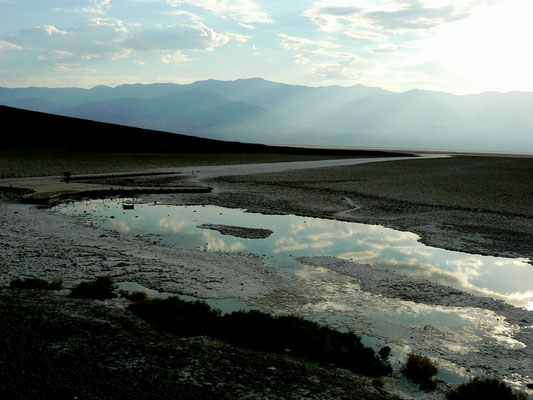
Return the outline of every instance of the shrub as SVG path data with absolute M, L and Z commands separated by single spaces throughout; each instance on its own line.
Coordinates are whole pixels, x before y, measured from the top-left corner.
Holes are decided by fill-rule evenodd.
M 527 400 L 527 394 L 520 392 L 513 392 L 513 390 L 503 382 L 495 378 L 481 377 L 474 377 L 468 382 L 460 385 L 446 394 L 447 399 L 452 400 L 468 400 L 472 399 L 495 400 Z
M 63 282 L 61 278 L 57 278 L 55 279 L 51 280 L 48 286 L 49 288 L 49 290 L 60 290 L 64 289 L 64 287 Z
M 205 301 L 195 301 L 191 302 L 182 300 L 178 297 L 170 297 L 166 299 L 153 299 L 141 302 L 131 304 L 129 307 L 132 311 L 148 321 L 153 323 L 178 335 L 183 336 L 205 335 L 210 333 L 213 329 L 216 322 L 220 317 L 221 312 L 217 309 L 212 309 Z
M 377 388 L 381 388 L 380 389 L 384 388 L 385 383 L 382 377 L 376 377 L 372 379 L 372 385 Z
M 51 290 L 63 290 L 63 281 L 59 278 L 53 280 L 49 282 L 43 279 L 37 278 L 30 278 L 22 279 L 18 278 L 10 281 L 10 288 L 21 289 Z
M 116 294 L 113 292 L 114 288 L 114 283 L 112 278 L 108 276 L 100 276 L 93 282 L 83 282 L 78 285 L 74 287 L 69 296 L 75 298 L 97 299 L 102 300 L 116 297 Z
M 137 302 L 147 301 L 148 299 L 146 292 L 142 291 L 134 291 L 130 292 L 122 290 L 119 291 L 120 296 L 125 298 L 134 303 Z
M 402 368 L 402 373 L 408 378 L 415 382 L 427 385 L 431 378 L 438 373 L 438 369 L 436 365 L 427 357 L 411 353 L 410 353 L 405 363 Z
M 176 297 L 163 300 L 155 299 L 130 305 L 130 309 L 141 317 L 175 333 L 183 336 L 208 335 L 239 346 L 279 353 L 290 353 L 319 363 L 329 363 L 371 376 L 390 374 L 392 370 L 389 364 L 385 363 L 377 357 L 373 350 L 362 345 L 360 338 L 352 333 L 343 333 L 296 316 L 284 316 L 276 317 L 256 310 L 235 312 L 221 316 L 220 311 L 211 309 L 207 303 L 199 301 L 191 302 L 184 301 Z

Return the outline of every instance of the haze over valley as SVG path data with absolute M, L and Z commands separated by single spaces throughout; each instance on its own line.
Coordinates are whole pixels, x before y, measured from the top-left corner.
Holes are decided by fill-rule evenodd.
M 0 104 L 26 109 L 86 119 L 217 139 L 272 144 L 326 145 L 523 152 L 533 152 L 533 93 L 525 92 L 498 93 L 490 92 L 473 95 L 456 95 L 443 92 L 415 90 L 397 93 L 361 85 L 349 87 L 334 86 L 312 87 L 283 84 L 260 79 L 243 79 L 234 81 L 206 80 L 184 85 L 176 84 L 126 84 L 115 87 L 98 86 L 91 89 L 73 88 L 0 88 Z

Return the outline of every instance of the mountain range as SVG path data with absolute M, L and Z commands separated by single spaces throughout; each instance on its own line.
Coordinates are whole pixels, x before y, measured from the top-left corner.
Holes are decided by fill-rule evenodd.
M 167 83 L 121 85 L 116 87 L 98 86 L 91 89 L 30 87 L 26 88 L 0 88 L 0 104 L 23 109 L 155 130 L 194 135 L 207 138 L 269 144 L 284 144 L 442 149 L 496 151 L 533 152 L 533 93 L 525 92 L 496 93 L 492 92 L 461 96 L 443 92 L 415 90 L 399 93 L 358 85 L 350 87 L 333 86 L 311 87 L 283 84 L 256 78 L 231 81 L 206 80 L 184 85 Z

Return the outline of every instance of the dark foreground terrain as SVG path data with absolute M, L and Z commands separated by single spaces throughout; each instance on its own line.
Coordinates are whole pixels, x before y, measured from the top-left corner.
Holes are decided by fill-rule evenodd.
M 0 293 L 0 323 L 2 330 L 0 337 L 0 390 L 4 399 L 265 399 L 393 399 L 397 398 L 372 386 L 371 379 L 335 367 L 324 367 L 292 357 L 242 349 L 205 337 L 177 338 L 153 328 L 125 309 L 125 299 L 106 301 L 68 299 L 65 294 L 45 293 L 28 290 L 2 289 Z

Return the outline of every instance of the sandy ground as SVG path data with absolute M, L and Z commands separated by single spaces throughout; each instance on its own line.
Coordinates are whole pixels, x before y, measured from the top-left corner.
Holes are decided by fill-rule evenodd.
M 380 224 L 420 233 L 425 242 L 441 247 L 486 254 L 533 258 L 532 203 L 533 160 L 486 158 L 460 158 L 404 161 L 215 178 L 206 181 L 216 189 L 214 193 L 198 195 L 167 195 L 156 199 L 173 204 L 213 204 L 272 213 L 290 213 Z M 301 279 L 286 279 L 259 256 L 184 250 L 160 244 L 156 237 L 125 235 L 81 224 L 76 219 L 33 206 L 3 202 L 0 206 L 0 285 L 5 286 L 15 277 L 63 278 L 67 287 L 102 274 L 112 275 L 117 281 L 135 281 L 149 288 L 207 298 L 233 298 L 260 305 L 275 313 L 297 313 L 312 318 L 324 312 L 315 306 L 328 301 L 329 294 L 322 285 L 306 286 Z M 472 296 L 446 287 L 397 276 L 377 270 L 372 273 L 340 260 L 310 258 L 301 262 L 336 274 L 335 296 L 351 296 L 358 284 L 364 290 L 361 294 L 378 302 L 380 298 L 421 304 L 472 307 L 505 318 L 508 324 L 522 328 L 517 339 L 528 346 L 517 351 L 498 349 L 489 341 L 479 342 L 477 355 L 458 352 L 452 361 L 463 367 L 499 374 L 533 370 L 531 349 L 533 320 L 532 313 L 489 299 Z M 51 296 L 59 303 L 24 295 L 15 302 L 9 290 L 3 290 L 0 305 L 0 316 L 9 328 L 3 339 L 8 349 L 21 344 L 18 338 L 29 334 L 16 327 L 37 319 L 34 305 L 42 304 L 42 315 L 63 315 L 57 326 L 70 324 L 70 311 L 87 321 L 94 320 L 96 309 L 103 327 L 114 327 L 109 340 L 124 340 L 117 332 L 123 328 L 103 315 L 113 309 L 122 318 L 131 318 L 119 305 L 111 302 L 90 306 Z M 219 393 L 231 393 L 238 387 L 236 398 L 287 398 L 280 390 L 298 391 L 286 381 L 277 389 L 267 382 L 282 378 L 270 369 L 263 383 L 251 393 L 249 383 L 235 382 Z M 408 398 L 443 398 L 444 383 L 435 394 L 428 395 L 398 379 L 392 379 L 387 385 L 389 390 Z M 54 339 L 45 337 L 45 343 L 30 343 L 27 348 L 44 346 L 51 360 L 56 360 L 65 351 L 73 357 L 66 337 L 55 346 Z M 122 365 L 118 370 L 124 383 L 132 380 L 133 367 L 119 354 L 112 361 Z M 354 398 L 339 392 L 316 393 L 305 391 L 291 398 Z M 366 383 L 366 393 L 355 398 L 387 398 L 383 393 L 378 393 Z M 225 360 L 227 369 L 239 374 L 239 359 L 251 356 Z M 207 340 L 204 352 L 194 353 L 202 360 L 218 346 Z M 358 334 L 372 328 L 362 318 L 361 325 L 352 327 Z M 12 385 L 18 388 L 49 375 L 44 374 Z M 3 352 L 7 361 L 0 364 L 10 372 L 14 358 Z M 214 366 L 206 361 L 201 368 L 195 363 L 199 376 Z M 81 326 L 75 335 L 80 338 L 94 329 Z M 21 315 L 4 312 L 17 304 Z M 135 347 L 134 337 L 127 337 L 125 346 Z M 365 387 L 364 382 L 351 375 L 358 388 Z M 199 399 L 204 390 L 212 395 L 206 385 L 200 385 Z M 420 348 L 430 350 L 431 342 L 425 342 Z M 193 349 L 199 341 L 191 341 L 187 348 Z M 100 365 L 97 360 L 89 360 L 90 365 Z M 165 342 L 163 346 L 174 346 L 173 342 Z M 226 359 L 230 356 L 221 355 L 217 360 Z M 423 337 L 427 332 L 413 332 Z M 436 330 L 433 338 L 443 333 Z M 52 362 L 52 370 L 60 366 Z M 28 359 L 35 361 L 29 352 Z

